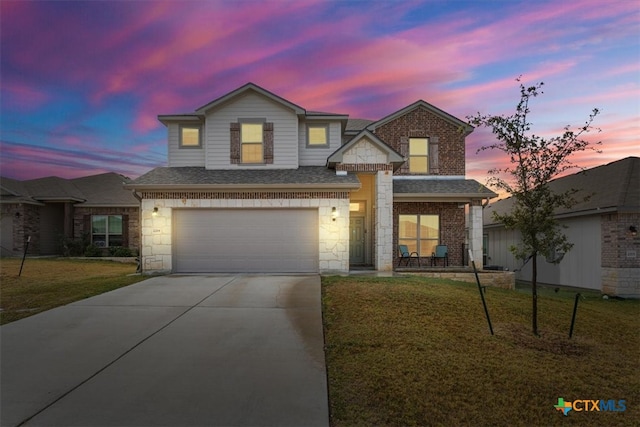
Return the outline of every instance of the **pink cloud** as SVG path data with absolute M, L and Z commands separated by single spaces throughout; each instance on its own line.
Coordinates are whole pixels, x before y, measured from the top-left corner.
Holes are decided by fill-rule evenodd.
M 27 112 L 35 110 L 47 103 L 51 98 L 51 96 L 33 85 L 22 81 L 7 81 L 7 79 L 3 79 L 2 86 L 3 95 L 6 99 L 3 101 L 10 105 L 12 109 L 14 109 Z

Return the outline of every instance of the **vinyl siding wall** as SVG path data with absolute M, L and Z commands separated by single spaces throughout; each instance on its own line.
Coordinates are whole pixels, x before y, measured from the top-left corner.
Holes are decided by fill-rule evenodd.
M 298 168 L 298 118 L 295 113 L 279 104 L 259 95 L 252 93 L 234 99 L 228 103 L 208 112 L 205 122 L 205 168 L 210 169 L 253 169 L 258 168 L 281 169 Z M 236 122 L 240 119 L 263 119 L 274 124 L 274 159 L 273 164 L 246 165 L 230 163 L 230 123 Z
M 171 123 L 167 126 L 168 136 L 168 167 L 205 166 L 205 152 L 204 148 L 179 148 L 179 133 L 180 125 L 176 123 Z M 191 122 L 190 125 L 194 125 Z
M 313 121 L 309 122 L 302 120 L 298 126 L 299 142 L 298 140 L 299 160 L 300 166 L 325 166 L 327 162 L 327 158 L 334 152 L 339 149 L 342 143 L 342 131 L 340 122 L 319 122 Z M 307 123 L 316 124 L 329 124 L 329 146 L 325 148 L 307 148 Z
M 593 289 L 601 289 L 601 229 L 599 216 L 591 216 L 589 217 L 576 218 L 561 220 L 562 224 L 568 227 L 562 231 L 575 246 L 567 253 L 559 264 L 548 263 L 543 255 L 538 257 L 538 283 Z M 519 269 L 515 277 L 520 280 L 531 281 L 532 265 L 531 260 L 523 268 L 522 261 L 516 259 L 509 250 L 509 246 L 517 244 L 520 240 L 518 231 L 497 228 L 485 229 L 485 233 L 488 234 L 488 248 L 487 255 L 492 258 L 487 261 L 487 265 L 499 265 L 508 268 L 512 271 Z

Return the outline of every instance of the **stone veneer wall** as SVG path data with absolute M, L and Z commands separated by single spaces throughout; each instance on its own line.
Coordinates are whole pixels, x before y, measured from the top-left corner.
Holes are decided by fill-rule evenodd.
M 614 213 L 601 216 L 602 245 L 601 249 L 602 283 L 602 293 L 625 297 L 640 298 L 640 232 L 633 236 L 629 228 L 633 226 L 640 229 L 640 213 Z
M 349 271 L 349 203 L 348 192 L 259 192 L 237 193 L 211 192 L 144 192 L 142 196 L 142 228 L 141 245 L 142 269 L 144 273 L 168 272 L 172 271 L 172 209 L 177 208 L 292 208 L 317 208 L 319 228 L 319 269 L 321 273 L 343 273 Z M 332 207 L 337 207 L 339 215 L 335 222 L 331 219 Z M 152 216 L 153 208 L 158 206 L 158 216 Z
M 389 271 L 393 269 L 394 249 L 394 240 L 393 185 L 393 173 L 386 171 L 379 171 L 376 175 L 376 203 L 374 212 L 375 216 L 375 222 L 374 226 L 375 232 L 375 252 L 374 257 L 376 270 L 381 271 Z

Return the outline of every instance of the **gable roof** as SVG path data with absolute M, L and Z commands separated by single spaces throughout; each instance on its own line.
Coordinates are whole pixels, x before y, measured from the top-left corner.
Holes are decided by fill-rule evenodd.
M 123 183 L 130 181 L 129 179 L 116 173 L 111 172 L 74 179 L 66 179 L 55 176 L 22 181 L 1 177 L 0 184 L 2 188 L 1 197 L 3 203 L 18 203 L 41 204 L 45 202 L 72 202 L 79 206 L 93 207 L 98 206 L 139 207 L 139 202 L 132 193 L 123 188 Z
M 364 130 L 342 146 L 327 158 L 327 167 L 335 167 L 336 164 L 343 162 L 343 155 L 349 150 L 356 145 L 363 139 L 366 138 L 371 142 L 381 151 L 387 155 L 389 163 L 394 164 L 394 170 L 401 166 L 405 162 L 405 158 L 370 131 Z
M 450 114 L 422 100 L 418 100 L 412 104 L 397 111 L 379 120 L 374 122 L 367 126 L 368 130 L 373 131 L 377 128 L 410 112 L 418 108 L 423 108 L 451 123 L 457 127 L 464 131 L 465 136 L 473 132 L 474 127 Z
M 555 213 L 557 217 L 567 217 L 594 214 L 601 214 L 609 212 L 640 213 L 640 157 L 628 157 L 623 159 L 553 180 L 549 185 L 554 192 L 559 193 L 572 189 L 579 190 L 574 197 L 578 199 L 591 195 L 588 200 L 579 202 L 570 209 L 562 208 L 557 209 Z M 495 224 L 491 212 L 505 213 L 510 210 L 514 201 L 512 197 L 489 204 L 485 209 L 485 224 Z
M 250 82 L 222 96 L 195 110 L 197 114 L 204 114 L 209 110 L 218 106 L 230 100 L 247 92 L 252 91 L 270 99 L 275 102 L 280 104 L 292 110 L 299 115 L 303 115 L 307 112 L 303 108 L 269 91 L 253 83 Z

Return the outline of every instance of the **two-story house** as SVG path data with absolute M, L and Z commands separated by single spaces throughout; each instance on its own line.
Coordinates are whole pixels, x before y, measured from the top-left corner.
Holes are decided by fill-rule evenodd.
M 496 195 L 474 180 L 465 179 L 465 137 L 474 130 L 470 125 L 423 101 L 419 101 L 377 121 L 349 119 L 348 115 L 309 111 L 254 84 L 249 83 L 187 114 L 160 115 L 159 120 L 168 128 L 168 166 L 154 169 L 127 185 L 141 200 L 141 251 L 143 272 L 348 272 L 352 266 L 368 266 L 380 271 L 391 271 L 398 260 L 398 245 L 402 244 L 419 253 L 427 264 L 436 244 L 448 245 L 450 265 L 461 265 L 464 259 L 463 246 L 467 240 L 476 260 L 482 260 L 482 201 Z M 468 207 L 468 238 L 465 232 L 465 207 Z

